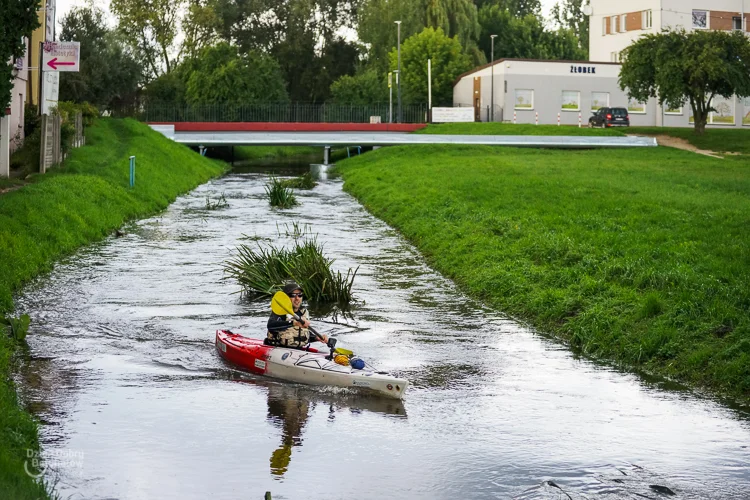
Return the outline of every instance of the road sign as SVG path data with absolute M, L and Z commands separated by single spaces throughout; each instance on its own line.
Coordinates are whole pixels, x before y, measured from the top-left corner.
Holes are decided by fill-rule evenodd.
M 78 72 L 79 68 L 80 42 L 44 42 L 42 53 L 42 71 L 55 71 Z

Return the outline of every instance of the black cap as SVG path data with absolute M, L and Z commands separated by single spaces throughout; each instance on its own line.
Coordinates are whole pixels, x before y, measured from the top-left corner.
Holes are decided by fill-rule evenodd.
M 288 282 L 283 286 L 282 291 L 288 295 L 296 290 L 302 290 L 302 287 L 295 282 Z

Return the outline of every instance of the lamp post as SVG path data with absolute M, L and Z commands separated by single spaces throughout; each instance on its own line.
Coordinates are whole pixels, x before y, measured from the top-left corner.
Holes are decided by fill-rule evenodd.
M 397 78 L 397 87 L 398 115 L 398 123 L 402 123 L 401 91 L 401 80 L 400 57 L 400 28 L 401 20 L 395 22 L 397 25 L 397 37 L 398 41 L 397 50 L 397 71 L 398 69 Z
M 494 123 L 494 39 L 498 36 L 494 34 L 490 35 L 491 39 L 491 114 L 490 121 Z

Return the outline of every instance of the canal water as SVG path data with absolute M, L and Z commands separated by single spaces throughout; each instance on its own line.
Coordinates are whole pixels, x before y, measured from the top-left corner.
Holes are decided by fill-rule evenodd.
M 86 248 L 55 267 L 54 271 L 26 288 L 17 301 L 19 310 L 33 316 L 28 355 L 18 375 L 22 398 L 40 419 L 46 478 L 62 498 L 109 499 L 185 498 L 261 498 L 269 490 L 274 499 L 427 499 L 542 498 L 546 499 L 623 498 L 737 499 L 750 497 L 750 413 L 693 393 L 577 357 L 562 346 L 466 297 L 447 279 L 429 268 L 414 247 L 343 192 L 341 180 L 325 177 L 314 190 L 297 192 L 302 205 L 286 212 L 270 208 L 263 192 L 269 173 L 263 169 L 239 169 L 180 198 L 162 214 L 125 226 L 124 234 Z M 413 383 L 402 402 L 337 390 L 291 384 L 245 374 L 219 359 L 213 344 L 216 329 L 225 328 L 251 336 L 263 336 L 270 301 L 249 302 L 221 268 L 239 244 L 289 244 L 293 222 L 314 232 L 339 271 L 359 268 L 354 288 L 359 304 L 349 313 L 315 312 L 314 324 L 377 367 L 408 378 Z M 206 198 L 215 201 L 223 194 L 229 207 L 207 211 Z M 278 171 L 277 175 L 300 174 L 305 166 Z

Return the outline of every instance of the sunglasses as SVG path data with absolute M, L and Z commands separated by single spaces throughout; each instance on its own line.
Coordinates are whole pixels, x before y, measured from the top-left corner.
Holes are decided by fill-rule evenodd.
M 298 297 L 301 298 L 303 297 L 303 293 L 290 293 L 292 294 L 288 294 L 290 298 Z

